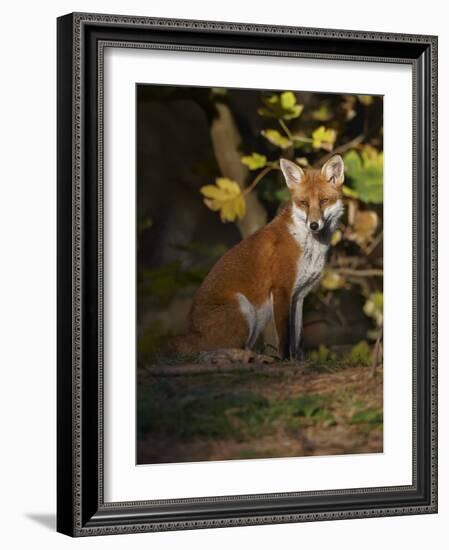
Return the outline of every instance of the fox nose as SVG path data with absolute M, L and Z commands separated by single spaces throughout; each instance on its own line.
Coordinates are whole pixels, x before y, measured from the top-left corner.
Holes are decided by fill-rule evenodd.
M 310 228 L 312 231 L 316 231 L 318 229 L 319 225 L 317 222 L 314 221 L 310 223 Z

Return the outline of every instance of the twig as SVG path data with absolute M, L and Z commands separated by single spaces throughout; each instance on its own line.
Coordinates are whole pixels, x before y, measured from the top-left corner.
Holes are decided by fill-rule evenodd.
M 244 195 L 249 194 L 256 186 L 264 176 L 273 170 L 278 169 L 276 166 L 270 165 L 264 168 L 255 178 L 251 184 L 242 191 L 243 196 Z
M 360 270 L 348 268 L 340 267 L 342 268 L 336 268 L 333 270 L 342 275 L 345 275 L 353 277 L 383 277 L 383 269 L 374 269 L 376 268 L 370 269 Z
M 283 120 L 279 118 L 280 119 L 277 119 L 281 127 L 284 131 L 289 139 L 293 142 L 294 138 L 291 132 L 288 127 Z
M 383 237 L 383 231 L 381 231 L 369 246 L 366 248 L 365 253 L 367 256 L 371 254 L 380 243 L 382 241 Z
M 373 353 L 373 361 L 371 371 L 371 376 L 374 377 L 376 369 L 379 363 L 379 360 L 380 348 L 383 335 L 383 327 L 381 327 L 379 331 L 378 337 L 377 337 Z
M 347 150 L 357 146 L 364 140 L 366 134 L 361 134 L 345 144 L 343 144 L 336 148 L 332 151 L 326 155 L 314 164 L 314 168 L 317 168 L 323 164 L 333 156 L 336 154 L 345 153 Z

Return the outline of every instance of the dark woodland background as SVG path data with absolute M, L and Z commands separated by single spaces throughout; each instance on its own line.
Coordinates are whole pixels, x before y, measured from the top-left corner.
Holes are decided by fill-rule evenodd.
M 383 323 L 382 264 L 383 168 L 383 97 L 296 92 L 138 85 L 137 90 L 137 118 L 138 298 L 138 462 L 153 462 L 279 456 L 381 450 L 382 402 L 380 337 Z M 357 386 L 347 404 L 323 389 L 311 392 L 301 386 L 286 393 L 284 382 L 276 397 L 264 394 L 262 380 L 257 391 L 245 387 L 255 379 L 242 371 L 227 378 L 154 376 L 153 365 L 195 364 L 196 358 L 170 358 L 163 352 L 167 338 L 184 331 L 192 297 L 213 264 L 226 250 L 271 220 L 289 195 L 278 166 L 280 157 L 289 158 L 306 167 L 316 167 L 337 152 L 344 157 L 346 172 L 344 192 L 345 216 L 333 239 L 329 263 L 319 286 L 305 300 L 304 339 L 309 361 L 307 376 L 344 377 L 332 383 L 334 388 L 351 386 L 350 375 Z M 273 442 L 254 450 L 254 437 L 274 436 L 271 427 L 281 419 L 303 418 L 293 430 L 316 429 L 320 435 L 339 426 L 332 403 L 348 412 L 349 445 L 333 444 L 331 434 L 316 447 L 294 438 L 286 450 Z M 267 329 L 260 351 L 275 343 L 275 335 Z M 269 419 L 273 402 L 279 403 L 281 393 L 283 405 L 275 419 Z M 237 418 L 229 418 L 229 410 L 238 411 Z M 248 426 L 262 424 L 254 432 Z M 373 360 L 377 371 L 372 377 Z M 292 367 L 285 363 L 285 374 Z M 364 379 L 370 371 L 370 382 Z

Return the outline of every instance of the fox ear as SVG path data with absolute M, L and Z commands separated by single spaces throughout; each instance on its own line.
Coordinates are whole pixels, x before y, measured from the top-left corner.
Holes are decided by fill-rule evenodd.
M 280 167 L 285 178 L 287 186 L 292 189 L 298 186 L 302 181 L 305 175 L 303 170 L 299 166 L 292 162 L 286 159 L 280 158 Z
M 342 157 L 339 155 L 334 155 L 324 164 L 321 171 L 327 181 L 328 181 L 336 187 L 340 187 L 344 181 L 344 163 Z

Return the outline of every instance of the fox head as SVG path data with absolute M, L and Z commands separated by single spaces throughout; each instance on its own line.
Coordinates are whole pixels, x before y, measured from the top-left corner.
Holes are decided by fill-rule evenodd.
M 321 170 L 308 169 L 304 170 L 296 164 L 286 159 L 281 159 L 280 166 L 291 194 L 292 204 L 292 211 L 295 221 L 303 223 L 310 232 L 318 234 L 325 229 L 333 232 L 343 211 L 343 207 L 341 199 L 341 192 L 344 179 L 344 166 L 343 159 L 338 155 L 334 155 L 322 166 Z

